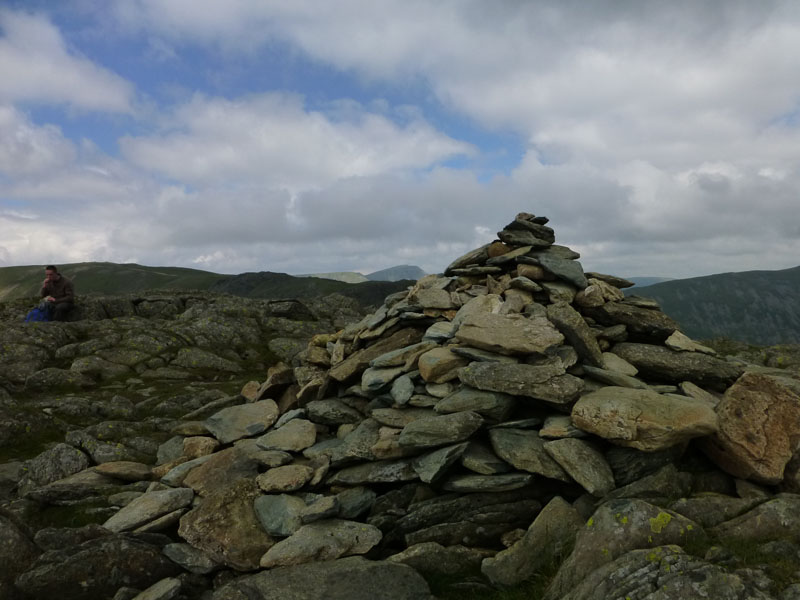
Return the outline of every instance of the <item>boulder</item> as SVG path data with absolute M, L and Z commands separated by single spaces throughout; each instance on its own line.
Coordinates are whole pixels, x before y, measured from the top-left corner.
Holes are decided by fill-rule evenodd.
M 732 386 L 728 389 L 716 408 L 719 421 L 719 431 L 705 441 L 703 448 L 711 459 L 724 470 L 737 477 L 767 484 L 776 484 L 782 481 L 785 468 L 800 442 L 800 396 L 773 378 L 755 373 L 746 373 Z
M 257 485 L 252 479 L 243 479 L 224 489 L 215 492 L 204 498 L 203 502 L 182 517 L 178 532 L 181 537 L 194 547 L 203 551 L 214 561 L 239 571 L 258 570 L 261 557 L 276 541 L 263 530 L 253 507 L 254 499 L 260 495 Z
M 605 502 L 596 510 L 576 536 L 574 550 L 560 566 L 545 595 L 548 600 L 554 600 L 562 598 L 588 575 L 597 569 L 632 550 L 644 548 L 653 548 L 667 544 L 683 545 L 692 541 L 706 541 L 707 537 L 701 526 L 678 514 L 636 499 L 622 499 Z
M 255 436 L 264 432 L 275 422 L 279 415 L 278 405 L 272 399 L 266 399 L 254 403 L 235 406 L 223 409 L 207 419 L 204 423 L 210 433 L 216 437 L 223 445 L 242 438 Z
M 665 449 L 693 438 L 714 434 L 718 428 L 716 414 L 707 403 L 686 397 L 666 396 L 651 391 L 609 386 L 590 393 L 580 398 L 572 410 L 572 420 L 576 426 L 610 441 L 615 444 L 650 451 Z
M 543 353 L 563 343 L 565 337 L 545 318 L 528 318 L 521 315 L 503 315 L 483 312 L 479 312 L 466 317 L 455 334 L 456 339 L 464 344 L 481 349 L 505 355 Z
M 695 352 L 678 352 L 662 346 L 626 342 L 614 346 L 612 352 L 636 367 L 641 375 L 660 381 L 677 384 L 688 380 L 703 388 L 707 386 L 723 392 L 744 372 L 740 366 L 709 355 Z

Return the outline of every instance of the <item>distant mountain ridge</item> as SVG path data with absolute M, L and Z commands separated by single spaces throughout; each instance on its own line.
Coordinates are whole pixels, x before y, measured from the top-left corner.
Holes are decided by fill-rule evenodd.
M 252 298 L 271 299 L 291 298 L 306 299 L 337 293 L 356 299 L 362 306 L 379 305 L 387 295 L 405 289 L 414 281 L 366 281 L 359 283 L 348 283 L 309 276 L 296 277 L 283 273 L 260 272 L 229 275 L 178 267 L 153 267 L 134 264 L 120 264 L 104 262 L 89 262 L 59 265 L 60 272 L 74 281 L 77 295 L 114 295 L 163 289 L 176 290 L 203 290 Z M 0 267 L 0 301 L 38 296 L 44 276 L 43 266 Z
M 425 276 L 427 273 L 417 266 L 411 265 L 399 265 L 371 273 L 366 275 L 367 279 L 374 281 L 384 281 L 417 280 Z
M 658 277 L 648 276 L 643 276 L 639 277 L 626 277 L 627 280 L 633 282 L 637 288 L 641 289 L 641 288 L 668 281 L 674 281 L 673 278 Z
M 782 270 L 735 272 L 693 278 L 673 280 L 650 285 L 640 291 L 638 287 L 625 289 L 626 295 L 640 295 L 652 298 L 659 302 L 664 312 L 679 322 L 687 335 L 696 339 L 709 339 L 723 337 L 759 345 L 770 345 L 790 343 L 800 343 L 800 266 Z

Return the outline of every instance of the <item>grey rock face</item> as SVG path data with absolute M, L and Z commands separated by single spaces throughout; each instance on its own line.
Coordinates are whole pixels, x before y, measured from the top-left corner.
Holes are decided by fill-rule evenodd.
M 643 308 L 624 302 L 608 302 L 600 306 L 593 308 L 585 308 L 585 313 L 603 325 L 610 326 L 621 324 L 626 326 L 627 330 L 632 333 L 662 341 L 669 337 L 673 332 L 680 329 L 679 324 L 660 311 L 651 309 Z
M 179 567 L 163 555 L 159 547 L 122 535 L 113 535 L 90 540 L 77 546 L 49 552 L 41 556 L 24 574 L 17 578 L 16 587 L 35 598 L 62 598 L 66 600 L 94 600 L 98 598 L 111 598 L 120 587 L 131 586 L 144 589 L 164 578 L 179 574 Z
M 676 545 L 665 545 L 650 549 L 632 550 L 593 572 L 571 592 L 561 597 L 565 600 L 604 600 L 617 597 L 678 599 L 685 598 L 723 598 L 733 600 L 768 600 L 773 597 L 739 575 L 685 553 Z
M 582 316 L 566 302 L 562 302 L 547 306 L 547 314 L 548 318 L 566 338 L 583 360 L 596 367 L 604 367 L 604 359 L 595 336 Z
M 724 390 L 736 380 L 743 372 L 741 367 L 717 358 L 700 353 L 691 352 L 677 352 L 661 346 L 646 344 L 623 343 L 614 346 L 613 352 L 636 367 L 641 374 L 664 382 L 679 383 L 688 380 L 702 387 Z
M 239 578 L 215 592 L 211 600 L 250 600 L 255 597 L 264 600 L 327 600 L 333 598 L 346 598 L 350 600 L 373 600 L 378 597 L 387 600 L 434 600 L 426 582 L 412 567 L 393 563 L 369 561 L 360 557 L 350 557 L 333 561 L 321 562 L 262 571 L 257 574 Z
M 85 453 L 69 445 L 60 443 L 25 464 L 25 472 L 18 485 L 18 492 L 20 496 L 24 496 L 31 490 L 64 478 L 79 472 L 89 467 L 89 460 Z
M 623 499 L 609 501 L 600 506 L 577 535 L 573 552 L 563 563 L 547 591 L 547 598 L 560 598 L 577 585 L 588 574 L 631 550 L 645 548 L 652 548 L 667 544 L 684 544 L 691 540 L 706 540 L 706 534 L 699 525 L 673 512 L 665 510 L 640 500 Z
M 506 550 L 500 552 L 494 557 L 483 560 L 480 571 L 495 585 L 510 586 L 518 584 L 532 577 L 551 561 L 571 546 L 578 531 L 584 524 L 577 511 L 568 503 L 560 497 L 556 497 L 545 506 L 519 541 Z
M 4 567 L 0 570 L 0 597 L 8 598 L 14 600 L 17 595 L 14 585 L 15 578 L 26 571 L 40 553 L 39 549 L 34 542 L 24 530 L 10 519 L 0 513 L 0 561 Z

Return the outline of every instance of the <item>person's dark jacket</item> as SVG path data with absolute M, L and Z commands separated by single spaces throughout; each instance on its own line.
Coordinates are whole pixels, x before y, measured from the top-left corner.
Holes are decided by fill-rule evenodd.
M 55 304 L 66 303 L 74 303 L 74 290 L 72 282 L 61 274 L 58 279 L 54 281 L 50 281 L 43 285 L 40 292 L 42 298 L 52 296 L 55 300 Z

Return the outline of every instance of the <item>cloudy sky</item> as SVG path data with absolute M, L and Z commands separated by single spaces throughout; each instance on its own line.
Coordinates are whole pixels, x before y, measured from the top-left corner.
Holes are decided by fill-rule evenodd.
M 192 267 L 224 273 L 266 270 L 293 273 L 374 270 L 411 263 L 438 273 L 454 258 L 488 241 L 521 210 L 550 217 L 558 241 L 581 252 L 584 268 L 624 276 L 688 277 L 727 271 L 789 268 L 800 262 L 800 2 L 692 1 L 359 0 L 1 0 L 0 5 L 0 266 L 101 261 Z

